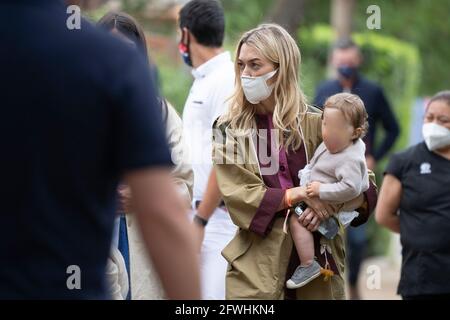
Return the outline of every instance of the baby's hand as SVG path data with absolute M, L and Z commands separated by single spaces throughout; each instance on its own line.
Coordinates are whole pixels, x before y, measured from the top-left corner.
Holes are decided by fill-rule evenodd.
M 315 181 L 308 184 L 307 185 L 307 190 L 306 190 L 308 198 L 309 197 L 319 197 L 320 191 L 320 187 L 321 183 L 316 181 Z

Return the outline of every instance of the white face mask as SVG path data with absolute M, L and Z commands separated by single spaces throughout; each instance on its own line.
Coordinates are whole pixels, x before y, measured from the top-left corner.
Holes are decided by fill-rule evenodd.
M 425 123 L 422 128 L 422 133 L 426 144 L 429 150 L 432 151 L 436 150 L 450 146 L 450 130 L 442 126 L 435 123 Z
M 243 89 L 245 96 L 249 102 L 253 104 L 257 104 L 262 101 L 268 98 L 271 94 L 275 84 L 269 86 L 266 81 L 273 77 L 278 70 L 273 71 L 259 77 L 241 76 L 241 81 Z

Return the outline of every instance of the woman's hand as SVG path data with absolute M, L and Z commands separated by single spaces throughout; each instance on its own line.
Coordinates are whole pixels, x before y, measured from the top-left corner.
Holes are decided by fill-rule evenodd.
M 291 203 L 294 204 L 304 201 L 308 206 L 310 208 L 315 212 L 320 220 L 328 219 L 332 215 L 336 213 L 336 210 L 330 205 L 322 201 L 318 197 L 309 198 L 307 195 L 307 187 L 296 187 L 290 189 L 291 199 Z
M 299 223 L 302 225 L 308 230 L 312 232 L 316 231 L 321 223 L 321 219 L 319 219 L 318 215 L 309 207 L 305 209 L 305 210 L 298 219 Z
M 314 198 L 308 198 L 303 201 L 309 206 L 307 207 L 311 208 L 313 210 L 321 221 L 330 218 L 335 212 L 333 208 L 328 204 L 322 201 L 318 198 L 316 197 L 312 197 Z

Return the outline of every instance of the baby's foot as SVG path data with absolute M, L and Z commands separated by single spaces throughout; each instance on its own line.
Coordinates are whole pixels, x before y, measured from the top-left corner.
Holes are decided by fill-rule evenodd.
M 304 267 L 298 266 L 291 278 L 286 282 L 287 289 L 293 289 L 300 288 L 319 276 L 321 268 L 319 264 L 315 260 L 309 265 Z

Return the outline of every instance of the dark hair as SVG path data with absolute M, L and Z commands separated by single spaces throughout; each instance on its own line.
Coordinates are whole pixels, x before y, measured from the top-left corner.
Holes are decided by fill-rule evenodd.
M 225 21 L 223 9 L 219 1 L 215 0 L 193 0 L 184 5 L 179 14 L 179 25 L 181 29 L 186 28 L 194 35 L 199 44 L 210 47 L 221 47 L 224 39 Z
M 115 29 L 125 36 L 127 38 L 134 42 L 140 51 L 148 58 L 148 52 L 147 48 L 146 39 L 143 30 L 135 19 L 131 16 L 123 12 L 109 12 L 100 19 L 96 24 L 102 27 L 108 31 L 114 30 Z
M 446 91 L 441 91 L 434 95 L 429 101 L 427 105 L 427 107 L 433 102 L 437 101 L 441 101 L 445 102 L 449 107 L 450 105 L 450 90 L 444 90 Z
M 359 48 L 356 44 L 351 38 L 345 37 L 337 40 L 333 45 L 333 49 L 347 49 L 354 48 L 359 49 Z
M 157 91 L 159 91 L 160 81 L 157 67 L 151 60 L 148 52 L 145 34 L 142 28 L 136 20 L 131 16 L 123 12 L 107 12 L 97 23 L 97 25 L 103 28 L 107 31 L 117 30 L 128 39 L 134 42 L 139 51 L 143 54 L 145 59 L 149 65 L 151 76 L 155 84 Z M 156 92 L 160 100 L 165 100 L 160 97 L 160 92 Z M 163 109 L 168 107 L 166 106 L 162 105 Z

